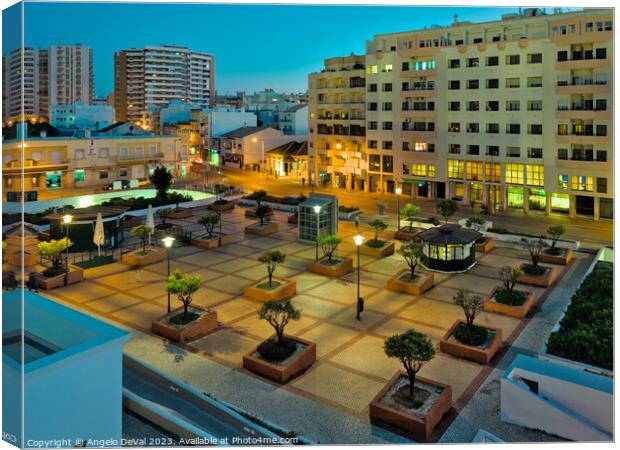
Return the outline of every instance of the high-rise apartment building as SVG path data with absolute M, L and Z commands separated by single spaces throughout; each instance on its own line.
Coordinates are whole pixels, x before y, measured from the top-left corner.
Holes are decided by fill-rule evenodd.
M 526 9 L 520 14 L 504 15 L 501 20 L 483 23 L 455 22 L 450 26 L 375 36 L 366 46 L 366 54 L 326 59 L 323 71 L 309 75 L 309 151 L 314 154 L 317 182 L 337 188 L 393 193 L 397 186 L 410 198 L 450 198 L 495 209 L 515 208 L 534 209 L 603 218 L 613 218 L 613 158 L 612 99 L 613 11 L 595 8 L 577 12 L 546 14 L 538 9 Z
M 50 105 L 64 105 L 79 102 L 90 105 L 93 97 L 93 79 L 92 52 L 91 48 L 80 45 L 56 45 L 43 50 L 31 47 L 18 48 L 3 57 L 3 120 L 19 116 L 22 112 L 22 87 L 23 89 L 23 115 L 49 119 Z M 23 58 L 23 78 L 20 76 Z
M 197 104 L 204 108 L 212 105 L 215 94 L 215 80 L 214 57 L 209 54 L 191 51 L 186 47 L 167 45 L 163 46 L 148 46 L 142 49 L 122 50 L 114 54 L 114 103 L 117 121 L 143 122 L 149 107 L 162 107 L 175 100 Z

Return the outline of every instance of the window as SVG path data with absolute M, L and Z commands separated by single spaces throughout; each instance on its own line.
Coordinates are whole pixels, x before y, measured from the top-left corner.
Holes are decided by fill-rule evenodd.
M 490 134 L 498 134 L 499 132 L 499 124 L 497 123 L 488 123 L 487 126 L 487 133 Z
M 470 133 L 479 133 L 479 123 L 468 123 L 467 126 L 467 132 Z
M 595 102 L 595 111 L 605 111 L 607 108 L 607 103 L 606 99 L 597 99 Z
M 135 147 L 135 154 L 136 158 L 142 158 L 144 155 L 144 149 L 142 146 L 139 146 Z M 187 151 L 185 148 L 185 152 Z
M 568 160 L 568 149 L 566 148 L 559 148 L 557 151 L 557 159 L 560 160 Z
M 519 111 L 520 109 L 520 101 L 515 100 L 511 100 L 506 102 L 506 111 Z
M 407 62 L 402 62 L 402 66 L 401 67 L 402 71 L 408 71 L 409 69 L 409 63 Z
M 385 92 L 392 92 L 392 83 L 384 83 L 382 86 L 382 91 Z
M 531 64 L 535 64 L 542 63 L 542 53 L 531 53 L 533 54 L 528 54 L 528 63 Z
M 568 186 L 568 175 L 562 175 L 561 173 L 558 177 L 557 182 L 558 180 L 558 189 L 563 190 L 567 190 Z
M 558 51 L 557 54 L 557 61 L 561 62 L 563 61 L 567 61 L 568 59 L 568 51 Z
M 460 154 L 461 152 L 461 148 L 460 144 L 450 144 L 449 149 L 449 153 L 454 154 Z
M 506 78 L 505 83 L 506 81 L 506 88 L 519 88 L 520 86 L 520 79 L 518 78 Z
M 528 77 L 527 80 L 527 86 L 531 88 L 537 88 L 542 87 L 543 83 L 542 81 L 542 77 Z
M 376 102 L 372 102 L 368 103 L 368 110 L 371 111 L 377 111 L 378 109 L 378 103 Z
M 597 191 L 599 193 L 607 193 L 607 178 L 601 178 L 597 177 L 596 179 Z
M 120 150 L 120 156 L 123 157 L 128 157 L 129 152 L 128 147 L 121 147 Z
M 606 48 L 597 48 L 595 52 L 596 56 L 596 59 L 606 59 Z
M 383 102 L 382 105 L 382 110 L 385 111 L 392 111 L 392 102 Z
M 544 186 L 544 165 L 527 165 L 527 184 L 533 186 Z
M 75 152 L 75 159 L 83 159 L 84 157 L 84 149 L 76 149 Z
M 451 123 L 450 123 L 448 131 L 451 132 L 460 132 L 460 123 L 458 122 L 453 122 Z
M 393 65 L 391 64 L 383 64 L 382 67 L 382 72 L 392 72 L 393 68 Z
M 106 171 L 100 171 L 99 174 L 99 179 L 108 179 L 108 172 Z
M 105 158 L 109 157 L 109 149 L 107 148 L 100 148 L 99 151 L 99 157 L 101 158 Z
M 476 58 L 468 58 L 467 61 L 467 67 L 471 67 L 469 68 L 475 67 L 479 67 L 479 58 L 475 57 Z
M 477 101 L 469 101 L 471 102 L 467 102 L 467 110 L 470 111 L 478 111 L 479 109 L 479 102 Z
M 450 61 L 449 59 L 448 67 L 452 69 L 461 67 L 460 66 L 460 59 L 451 59 Z
M 386 122 L 382 122 L 382 129 L 385 130 L 392 130 L 392 122 L 384 121 Z
M 122 177 L 128 177 L 129 173 L 129 172 L 127 168 L 123 168 L 119 169 L 119 176 Z
M 448 178 L 462 179 L 464 174 L 464 162 L 459 160 L 448 160 Z
M 607 151 L 605 150 L 597 150 L 596 153 L 596 161 L 602 162 L 606 162 L 607 160 Z
M 41 161 L 42 157 L 42 152 L 38 151 L 34 151 L 36 152 L 32 152 L 31 157 L 32 160 L 35 161 Z
M 491 163 L 487 162 L 485 165 L 485 175 L 486 181 L 491 182 L 500 182 L 501 172 L 501 167 L 500 163 Z
M 482 180 L 482 162 L 468 161 L 466 168 L 466 178 L 469 180 Z
M 380 155 L 369 155 L 369 170 L 372 171 L 379 172 L 380 170 L 381 165 L 380 160 Z
M 382 159 L 383 163 L 383 172 L 392 173 L 393 171 L 393 157 L 389 155 L 384 155 Z M 391 141 L 390 143 L 390 149 L 391 147 Z
M 499 151 L 500 153 L 499 146 L 491 145 L 493 146 L 487 146 L 487 150 L 486 155 L 489 156 L 499 156 Z
M 413 164 L 412 167 L 412 175 L 425 177 L 427 173 L 426 166 L 425 164 Z
M 149 155 L 155 155 L 157 152 L 157 147 L 154 145 L 150 145 L 149 148 Z
M 392 141 L 382 141 L 382 149 L 385 150 L 391 150 L 392 148 Z
M 509 184 L 523 184 L 524 180 L 524 169 L 523 164 L 517 164 L 507 163 L 505 166 L 505 182 Z
M 368 91 L 371 92 L 377 92 L 377 85 L 376 83 L 372 83 L 368 85 Z
M 596 135 L 599 136 L 607 136 L 607 126 L 605 125 L 596 125 Z
M 436 169 L 434 165 L 430 164 L 427 167 L 427 176 L 430 177 L 435 177 L 436 171 Z
M 542 135 L 543 129 L 543 125 L 541 124 L 528 124 L 528 133 L 532 135 Z
M 460 111 L 460 102 L 457 102 L 453 101 L 449 103 L 449 111 Z
M 82 169 L 77 169 L 75 170 L 74 171 L 74 182 L 81 182 L 85 181 L 85 171 Z
M 405 151 L 409 151 L 411 150 L 410 145 L 410 143 L 406 141 L 405 141 L 403 142 L 402 143 L 402 150 Z
M 528 111 L 542 111 L 542 101 L 540 100 L 529 100 L 528 103 Z
M 506 133 L 509 134 L 520 134 L 520 124 L 507 124 L 506 129 Z
M 537 159 L 541 159 L 543 156 L 543 149 L 541 148 L 530 148 L 532 147 L 528 148 L 528 158 Z
M 62 152 L 57 150 L 53 150 L 55 151 L 51 151 L 50 156 L 51 162 L 57 164 L 55 163 L 60 163 L 62 158 Z
M 585 176 L 571 176 L 571 189 L 577 191 L 593 192 L 593 177 Z
M 371 149 L 376 149 L 377 147 L 377 141 L 375 140 L 369 140 L 367 144 L 368 148 Z
M 520 64 L 520 55 L 507 55 L 506 58 L 506 65 L 516 65 Z
M 367 73 L 370 74 L 374 74 L 378 73 L 378 66 L 376 65 L 368 65 L 367 68 Z
M 497 56 L 490 56 L 486 58 L 486 66 L 498 66 L 499 64 L 499 57 Z
M 418 71 L 421 70 L 432 70 L 436 68 L 434 59 L 429 61 L 415 61 L 413 64 L 412 70 Z
M 499 79 L 487 79 L 486 86 L 489 89 L 495 89 L 499 88 Z
M 479 80 L 477 79 L 473 79 L 475 80 L 468 80 L 467 83 L 467 88 L 470 89 L 479 89 Z
M 467 150 L 467 154 L 472 155 L 479 155 L 479 145 L 468 145 Z
M 368 129 L 371 130 L 377 130 L 378 124 L 378 122 L 376 121 L 369 121 L 368 124 Z
M 452 90 L 456 90 L 460 89 L 460 81 L 458 80 L 451 80 L 449 83 L 449 89 Z
M 510 146 L 506 147 L 506 156 L 509 157 L 520 157 L 520 147 L 519 147 Z

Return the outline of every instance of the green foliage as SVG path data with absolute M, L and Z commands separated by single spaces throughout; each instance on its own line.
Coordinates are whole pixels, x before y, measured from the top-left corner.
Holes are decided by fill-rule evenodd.
M 383 220 L 379 219 L 374 219 L 367 224 L 374 229 L 374 237 L 373 241 L 376 245 L 380 243 L 379 238 L 380 233 L 384 231 L 387 227 L 388 226 Z
M 269 280 L 268 285 L 270 288 L 272 285 L 272 278 L 276 268 L 278 264 L 282 263 L 286 260 L 286 255 L 279 251 L 264 251 L 258 259 L 258 260 L 266 265 L 268 272 L 268 276 Z
M 167 193 L 167 197 L 170 202 L 175 204 L 177 213 L 179 210 L 179 203 L 186 201 L 186 196 L 177 192 L 172 192 L 168 194 Z
M 247 199 L 256 201 L 257 205 L 257 207 L 260 207 L 261 203 L 268 195 L 266 191 L 264 190 L 257 190 L 250 194 L 245 197 Z
M 482 217 L 478 216 L 471 216 L 473 217 L 468 218 L 466 222 L 466 227 L 474 229 L 476 231 L 480 231 L 485 223 L 485 221 Z
M 166 280 L 166 288 L 169 293 L 177 296 L 178 299 L 183 303 L 184 311 L 184 318 L 187 319 L 188 311 L 188 307 L 191 303 L 195 292 L 199 289 L 201 280 L 200 274 L 189 275 L 184 273 L 179 269 L 176 269 Z
M 265 302 L 259 311 L 259 318 L 267 321 L 274 329 L 276 333 L 277 342 L 282 343 L 284 338 L 284 330 L 287 324 L 292 320 L 299 320 L 301 315 L 301 311 L 295 308 L 289 299 L 283 302 L 275 301 Z
M 409 386 L 410 396 L 414 398 L 414 391 L 415 377 L 421 368 L 423 363 L 431 360 L 435 355 L 435 350 L 432 343 L 428 337 L 422 333 L 409 329 L 405 333 L 393 335 L 386 339 L 384 343 L 384 351 L 389 358 L 398 359 L 402 364 L 407 372 L 409 379 Z
M 522 241 L 525 245 L 525 246 L 529 253 L 532 263 L 532 267 L 536 270 L 537 267 L 540 260 L 540 255 L 543 250 L 547 245 L 541 237 L 537 239 L 522 239 Z M 525 269 L 526 272 L 529 269 Z
M 197 223 L 203 225 L 205 228 L 209 238 L 213 238 L 212 237 L 213 232 L 215 225 L 219 224 L 220 218 L 219 214 L 213 213 L 208 213 L 198 218 Z
M 171 215 L 173 211 L 172 208 L 161 208 L 156 211 L 156 215 L 160 218 L 162 226 L 163 225 L 167 224 L 166 223 L 167 218 Z
M 414 242 L 410 242 L 398 248 L 398 253 L 403 257 L 409 266 L 411 271 L 410 276 L 411 280 L 415 280 L 415 270 L 418 264 L 420 259 L 423 255 L 423 247 L 421 243 Z
M 263 226 L 265 217 L 267 217 L 272 211 L 271 207 L 267 205 L 261 205 L 257 207 L 255 211 L 256 217 L 258 217 L 260 221 L 260 225 Z
M 52 269 L 57 272 L 61 269 L 63 258 L 63 253 L 66 252 L 67 248 L 72 246 L 73 244 L 70 239 L 62 238 L 58 240 L 42 241 L 37 246 L 41 256 L 52 264 Z
M 494 300 L 499 303 L 511 306 L 520 306 L 524 303 L 527 298 L 527 293 L 518 291 L 513 291 L 511 292 L 504 288 L 496 290 L 494 296 Z
M 148 241 L 148 236 L 153 230 L 149 227 L 145 225 L 139 225 L 132 228 L 130 232 L 131 236 L 140 238 L 142 242 L 142 250 L 144 254 L 146 251 L 146 245 Z
M 421 209 L 417 206 L 410 203 L 407 203 L 400 211 L 401 216 L 403 217 L 405 221 L 409 222 L 409 232 L 411 232 L 413 228 L 413 223 L 416 219 L 418 214 L 419 214 Z
M 511 296 L 518 279 L 523 273 L 521 269 L 516 267 L 514 268 L 510 266 L 503 266 L 499 272 L 500 278 L 505 288 Z
M 467 328 L 473 328 L 473 323 L 478 313 L 483 310 L 484 302 L 482 297 L 474 294 L 470 291 L 466 289 L 459 289 L 457 293 L 454 295 L 453 300 L 454 304 L 462 308 L 465 316 Z
M 321 246 L 324 256 L 328 258 L 328 263 L 333 264 L 332 258 L 338 246 L 342 242 L 342 238 L 335 235 L 328 235 L 323 237 L 319 238 L 319 245 Z
M 487 339 L 489 333 L 487 329 L 483 327 L 472 325 L 471 327 L 461 324 L 453 331 L 453 336 L 456 340 L 465 345 L 474 346 L 479 346 L 485 343 Z
M 559 238 L 566 233 L 566 228 L 562 225 L 558 225 L 554 226 L 551 226 L 547 229 L 547 233 L 550 237 L 552 241 L 551 248 L 551 249 L 555 249 L 556 244 Z
M 294 353 L 297 348 L 297 344 L 294 340 L 285 338 L 283 338 L 281 342 L 276 339 L 271 338 L 264 341 L 258 346 L 257 351 L 262 359 L 269 361 L 276 362 L 276 363 L 284 360 Z
M 458 205 L 453 200 L 447 199 L 441 199 L 436 204 L 436 212 L 444 218 L 445 223 L 447 223 L 449 218 L 455 214 L 458 210 Z
M 172 181 L 172 175 L 168 169 L 163 166 L 159 166 L 154 169 L 153 173 L 150 177 L 150 182 L 154 185 L 157 192 L 157 197 L 164 199 L 167 197 L 167 193 L 171 185 Z

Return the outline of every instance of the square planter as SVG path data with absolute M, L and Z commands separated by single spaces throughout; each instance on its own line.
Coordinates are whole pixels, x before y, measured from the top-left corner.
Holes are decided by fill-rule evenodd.
M 37 278 L 38 286 L 40 289 L 47 290 L 59 287 L 64 287 L 65 273 L 51 277 L 47 277 L 41 274 Z M 69 272 L 67 278 L 67 285 L 75 284 L 80 282 L 84 280 L 84 270 L 78 266 L 73 265 L 69 263 Z
M 261 236 L 265 236 L 273 234 L 278 232 L 279 228 L 277 222 L 266 222 L 261 226 L 259 221 L 255 223 L 245 227 L 245 233 L 253 235 Z
M 383 245 L 380 247 L 372 247 L 367 245 L 366 243 L 360 247 L 360 253 L 369 256 L 377 257 L 379 258 L 387 256 L 394 254 L 395 248 L 394 242 L 383 242 Z
M 493 327 L 482 327 L 494 333 L 485 344 L 484 347 L 475 347 L 461 343 L 451 336 L 457 327 L 465 322 L 461 320 L 457 320 L 445 334 L 440 341 L 440 351 L 456 357 L 465 359 L 484 364 L 488 364 L 500 347 L 502 342 L 502 338 L 501 329 Z
M 171 212 L 169 216 L 169 219 L 182 219 L 192 217 L 193 213 L 191 208 L 179 208 L 178 211 L 176 209 Z
M 540 262 L 549 264 L 562 265 L 567 265 L 573 258 L 573 253 L 572 249 L 568 248 L 564 248 L 562 253 L 558 255 L 554 255 L 546 253 L 544 249 L 542 253 L 541 252 L 540 258 Z
M 393 387 L 403 383 L 402 378 L 408 383 L 408 379 L 406 373 L 397 373 L 374 398 L 369 405 L 369 412 L 371 423 L 378 425 L 387 424 L 403 431 L 407 435 L 420 442 L 427 441 L 432 433 L 443 417 L 450 410 L 452 403 L 452 389 L 450 385 L 445 384 L 417 376 L 415 382 L 416 387 L 431 389 L 435 398 L 431 407 L 423 414 L 416 414 L 413 410 L 409 412 L 403 407 L 399 408 L 385 399 L 390 393 Z
M 257 287 L 260 284 L 267 283 L 267 277 L 255 285 L 244 288 L 244 296 L 254 300 L 264 301 L 262 302 L 271 301 L 278 301 L 293 297 L 296 293 L 296 281 L 277 276 L 273 276 L 273 281 L 282 283 L 279 286 L 272 289 L 265 289 Z
M 256 209 L 254 208 L 250 208 L 252 209 L 246 209 L 244 215 L 247 218 L 256 218 Z M 272 210 L 264 217 L 267 218 L 272 218 L 274 215 L 274 211 Z
M 351 258 L 345 257 L 335 257 L 331 260 L 339 262 L 331 265 L 327 264 L 327 258 L 323 258 L 318 261 L 312 262 L 308 267 L 308 271 L 317 274 L 333 277 L 339 277 L 347 274 L 353 270 L 353 263 Z
M 208 238 L 206 235 L 202 237 L 192 237 L 191 241 L 191 245 L 205 249 L 211 249 L 220 247 L 220 239 L 215 232 L 212 238 Z M 221 246 L 228 245 L 230 241 L 230 237 L 226 234 L 222 234 L 221 239 Z
M 272 362 L 262 359 L 257 351 L 258 346 L 243 356 L 243 368 L 257 374 L 282 384 L 286 383 L 288 380 L 309 368 L 316 360 L 316 344 L 299 338 L 284 335 L 287 338 L 293 340 L 304 347 L 285 360 L 280 363 Z
M 162 261 L 165 259 L 166 250 L 164 248 L 152 246 L 146 246 L 147 253 L 142 255 L 142 249 L 136 250 L 122 255 L 121 261 L 133 267 L 140 267 L 148 265 Z
M 494 247 L 494 239 L 492 238 L 485 237 L 483 241 L 481 242 L 476 242 L 475 247 L 476 252 L 479 253 L 485 254 L 490 252 Z
M 548 267 L 544 267 L 546 270 L 544 274 L 538 275 L 530 275 L 525 273 L 518 278 L 518 282 L 524 284 L 543 287 L 548 287 L 553 284 L 557 275 L 557 272 L 555 268 Z M 530 266 L 530 264 L 524 263 L 520 267 L 522 271 L 526 266 Z
M 422 231 L 423 230 L 414 228 L 410 233 L 406 227 L 405 229 L 401 228 L 401 229 L 395 232 L 394 235 L 394 239 L 395 239 L 403 241 L 409 241 L 420 242 L 420 238 L 416 236 L 418 232 Z
M 162 227 L 162 224 L 158 224 L 153 231 L 153 237 L 159 238 L 160 239 L 165 237 L 171 234 L 174 227 L 174 224 L 170 223 L 166 223 L 165 227 Z
M 496 286 L 485 300 L 484 307 L 484 311 L 501 314 L 521 319 L 527 315 L 534 303 L 534 293 L 515 289 L 514 291 L 525 293 L 527 296 L 524 302 L 520 306 L 503 304 L 494 300 L 494 298 L 496 291 L 503 288 L 503 286 Z
M 217 328 L 217 312 L 197 306 L 190 305 L 187 312 L 195 312 L 201 315 L 199 318 L 184 325 L 178 325 L 169 323 L 169 319 L 179 314 L 183 314 L 183 307 L 180 307 L 164 315 L 160 318 L 152 322 L 151 331 L 176 342 L 182 343 L 193 338 L 207 334 Z
M 417 271 L 415 280 L 411 281 L 409 279 L 410 269 L 404 269 L 388 280 L 387 285 L 388 290 L 407 293 L 413 295 L 419 295 L 427 291 L 432 288 L 434 281 L 434 274 Z
M 221 212 L 233 210 L 235 206 L 235 203 L 231 201 L 227 201 L 225 202 L 220 204 L 214 203 L 210 203 L 207 207 L 209 210 Z

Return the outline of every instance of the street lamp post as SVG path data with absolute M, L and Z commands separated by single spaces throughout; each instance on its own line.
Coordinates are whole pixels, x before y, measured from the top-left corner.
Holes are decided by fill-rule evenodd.
M 65 227 L 66 250 L 65 255 L 65 269 L 64 286 L 68 285 L 69 268 L 68 261 L 69 236 L 69 225 L 72 221 L 73 217 L 68 214 L 62 217 Z
M 360 279 L 361 275 L 360 258 L 360 248 L 364 240 L 363 236 L 358 234 L 353 237 L 355 243 L 357 248 L 357 314 L 356 316 L 357 320 L 361 320 L 361 312 L 363 312 L 364 307 L 364 303 L 363 299 L 360 294 Z
M 167 264 L 167 277 L 171 276 L 170 275 L 170 250 L 174 242 L 175 238 L 170 236 L 168 236 L 162 239 L 162 240 L 166 248 Z M 170 293 L 168 290 L 167 301 L 167 312 L 170 313 L 171 311 L 171 300 Z
M 402 189 L 399 187 L 398 186 L 395 190 L 397 197 L 397 231 L 400 231 L 400 196 L 402 192 Z
M 320 218 L 321 206 L 317 205 L 316 204 L 313 208 L 313 209 L 316 214 L 317 218 L 316 240 L 316 244 L 315 261 L 319 262 L 318 261 L 319 259 L 319 244 L 320 222 Z
M 220 211 L 218 211 L 219 219 L 218 224 L 219 222 L 219 232 L 218 243 L 218 247 L 221 247 L 222 245 L 222 212 Z
M 261 169 L 264 174 L 265 178 L 267 178 L 267 171 L 265 157 L 265 148 L 264 143 L 265 145 L 264 139 L 260 139 L 254 138 L 251 141 L 255 143 L 260 141 L 261 145 L 261 162 L 260 160 Z

